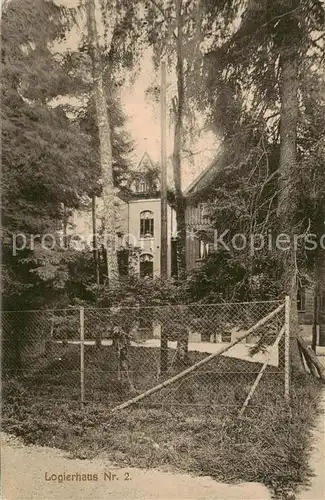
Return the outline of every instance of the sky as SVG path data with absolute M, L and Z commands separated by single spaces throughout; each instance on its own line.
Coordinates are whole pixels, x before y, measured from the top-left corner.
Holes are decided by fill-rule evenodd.
M 154 68 L 151 50 L 147 49 L 141 57 L 140 69 L 134 82 L 126 82 L 120 92 L 120 99 L 127 118 L 126 128 L 134 142 L 135 149 L 131 158 L 133 164 L 137 165 L 145 151 L 147 152 L 154 162 L 159 162 L 161 151 L 160 106 L 159 102 L 155 102 L 147 95 L 146 91 L 150 86 L 159 84 L 159 76 Z M 218 139 L 211 133 L 204 132 L 192 146 L 193 151 L 200 152 L 191 157 L 191 161 L 184 157 L 182 165 L 182 186 L 184 190 L 194 179 L 213 159 L 219 143 Z M 173 125 L 170 119 L 169 113 L 167 113 L 167 155 L 169 159 L 168 166 L 168 179 L 172 184 L 172 170 L 170 158 L 173 150 Z M 66 41 L 55 47 L 55 50 L 64 51 L 68 49 L 76 48 L 80 37 L 80 33 L 77 28 L 73 28 Z M 63 4 L 68 7 L 74 7 L 78 4 L 78 0 L 55 0 L 57 4 Z M 172 91 L 175 86 L 175 75 L 167 73 L 167 87 Z M 167 94 L 167 108 L 171 107 L 171 96 L 170 90 Z M 72 103 L 77 104 L 76 99 Z
M 134 157 L 140 159 L 145 150 L 154 161 L 160 162 L 161 142 L 160 137 L 161 133 L 160 122 L 160 102 L 155 103 L 150 97 L 147 97 L 146 90 L 154 85 L 159 85 L 159 81 L 160 75 L 155 71 L 150 50 L 144 53 L 141 63 L 141 70 L 134 84 L 125 86 L 122 90 L 121 99 L 128 118 L 127 127 L 136 145 Z M 186 159 L 184 154 L 182 167 L 183 173 L 182 179 L 184 188 L 212 161 L 218 146 L 218 139 L 211 133 L 204 132 L 199 139 L 196 140 L 191 149 L 195 152 L 201 152 L 192 157 L 192 162 Z M 174 141 L 173 137 L 174 131 L 174 127 L 168 110 L 167 115 L 167 155 L 170 160 L 172 154 Z M 174 87 L 174 77 L 169 72 L 167 75 L 167 88 L 171 88 L 167 93 L 167 107 L 170 108 L 171 104 L 171 99 Z M 169 165 L 169 174 L 172 166 Z

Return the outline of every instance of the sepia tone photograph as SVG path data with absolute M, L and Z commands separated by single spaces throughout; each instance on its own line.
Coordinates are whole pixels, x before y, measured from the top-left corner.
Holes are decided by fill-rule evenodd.
M 325 494 L 325 0 L 1 0 L 2 99 L 1 104 L 1 499 L 8 500 L 323 500 Z

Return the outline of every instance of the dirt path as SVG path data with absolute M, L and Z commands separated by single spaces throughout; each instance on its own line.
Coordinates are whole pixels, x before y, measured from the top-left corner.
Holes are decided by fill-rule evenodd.
M 312 434 L 313 450 L 310 457 L 310 465 L 313 471 L 314 475 L 311 481 L 310 487 L 302 490 L 297 497 L 297 500 L 323 500 L 325 497 L 325 481 L 324 477 L 325 465 L 325 391 L 324 389 L 320 403 L 320 413 L 315 424 Z
M 32 446 L 24 446 L 15 438 L 2 434 L 1 438 L 2 458 L 2 492 L 1 499 L 6 500 L 53 500 L 57 499 L 64 500 L 101 500 L 112 499 L 116 500 L 151 499 L 176 500 L 271 500 L 271 495 L 265 486 L 255 483 L 246 483 L 239 485 L 229 485 L 216 482 L 210 478 L 163 472 L 156 470 L 144 470 L 133 468 L 116 468 L 106 459 L 86 460 L 70 459 L 67 454 L 55 449 Z M 66 481 L 60 483 L 55 478 L 59 475 L 66 474 Z M 74 475 L 74 480 L 68 480 L 68 474 Z M 88 475 L 88 480 L 81 480 L 83 475 Z M 98 477 L 97 482 L 95 478 L 96 473 Z

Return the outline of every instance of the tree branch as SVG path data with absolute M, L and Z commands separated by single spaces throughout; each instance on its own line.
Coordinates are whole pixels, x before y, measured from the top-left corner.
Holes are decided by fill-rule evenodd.
M 188 154 L 184 156 L 183 155 L 183 159 L 186 159 L 195 156 L 204 152 L 213 151 L 215 151 L 215 148 L 203 148 L 197 151 L 191 151 L 183 148 L 183 151 L 187 152 Z
M 157 0 L 149 0 L 154 6 L 162 15 L 166 23 L 170 24 L 170 19 L 166 16 L 166 12 L 165 11 L 160 4 L 155 1 Z M 174 31 L 173 34 L 173 35 L 176 40 L 177 40 L 177 36 Z M 174 17 L 170 17 L 174 20 L 176 19 Z

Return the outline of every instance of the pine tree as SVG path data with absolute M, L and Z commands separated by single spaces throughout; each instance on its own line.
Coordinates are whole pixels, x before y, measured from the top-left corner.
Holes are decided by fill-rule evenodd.
M 239 27 L 233 30 L 229 27 L 226 41 L 218 46 L 217 41 L 206 58 L 206 65 L 209 82 L 210 101 L 216 113 L 217 122 L 221 120 L 224 130 L 234 150 L 234 137 L 240 146 L 242 137 L 242 154 L 250 160 L 254 140 L 247 138 L 247 132 L 243 128 L 248 116 L 253 139 L 258 133 L 267 145 L 263 156 L 268 160 L 268 151 L 272 139 L 274 152 L 278 148 L 279 156 L 277 165 L 274 171 L 269 172 L 262 187 L 277 177 L 277 186 L 273 198 L 277 203 L 277 213 L 272 212 L 272 218 L 281 230 L 290 237 L 291 242 L 290 249 L 278 255 L 282 262 L 283 276 L 283 291 L 291 296 L 292 312 L 292 333 L 294 337 L 297 332 L 297 279 L 299 275 L 300 259 L 293 243 L 297 228 L 303 230 L 304 220 L 300 218 L 298 209 L 300 196 L 298 182 L 300 169 L 299 165 L 311 144 L 304 144 L 304 153 L 298 150 L 306 124 L 300 120 L 301 112 L 305 104 L 306 79 L 302 71 L 307 62 L 313 61 L 314 67 L 320 67 L 324 52 L 324 7 L 320 2 L 280 1 L 272 2 L 251 0 L 247 5 L 239 2 L 239 8 L 245 6 Z M 217 108 L 221 101 L 224 111 L 221 118 Z M 215 100 L 215 95 L 222 96 Z M 315 42 L 315 34 L 319 43 Z M 299 365 L 298 355 L 296 359 Z

